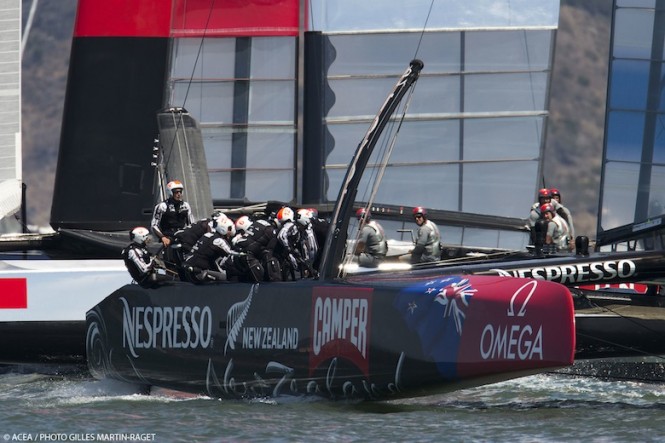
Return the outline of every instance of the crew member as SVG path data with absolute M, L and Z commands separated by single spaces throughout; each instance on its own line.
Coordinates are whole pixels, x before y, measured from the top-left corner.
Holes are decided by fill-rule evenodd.
M 540 211 L 547 222 L 547 231 L 545 239 L 545 246 L 549 245 L 549 250 L 564 251 L 571 251 L 575 245 L 571 241 L 569 228 L 565 220 L 556 213 L 556 211 L 551 203 L 546 203 L 540 207 Z
M 550 190 L 546 188 L 543 188 L 538 191 L 538 201 L 531 206 L 529 215 L 528 220 L 528 224 L 531 231 L 532 243 L 533 243 L 534 232 L 534 228 L 537 220 L 541 219 L 542 217 L 540 210 L 541 206 L 547 203 L 551 203 L 551 194 Z
M 188 278 L 191 282 L 198 283 L 209 281 L 217 281 L 226 280 L 234 274 L 232 268 L 229 276 L 230 266 L 226 266 L 226 263 L 229 258 L 240 254 L 233 250 L 230 243 L 231 239 L 235 234 L 234 222 L 231 219 L 219 217 L 220 222 L 214 221 L 214 231 L 203 235 L 203 236 L 192 249 L 192 253 L 186 258 L 183 264 Z
M 372 219 L 370 214 L 364 207 L 357 210 L 356 215 L 360 223 L 360 235 L 354 251 L 358 259 L 359 266 L 366 267 L 377 267 L 385 259 L 388 249 L 387 241 L 383 227 L 379 223 Z
M 313 266 L 319 255 L 319 245 L 312 225 L 313 213 L 310 209 L 302 208 L 297 211 L 296 216 L 299 232 L 300 230 L 300 246 L 301 254 L 309 273 L 315 275 L 314 267 Z
M 415 207 L 412 212 L 416 223 L 419 227 L 417 233 L 415 247 L 412 251 L 411 258 L 411 263 L 431 262 L 440 260 L 441 256 L 441 236 L 437 225 L 431 221 L 427 219 L 427 210 L 423 207 Z
M 147 288 L 153 287 L 164 281 L 173 279 L 165 274 L 160 274 L 157 270 L 155 259 L 150 253 L 147 248 L 147 243 L 150 237 L 150 233 L 146 227 L 136 227 L 130 231 L 129 235 L 131 242 L 121 253 L 125 264 L 132 278 L 141 286 Z
M 302 277 L 301 263 L 303 262 L 299 246 L 300 242 L 300 233 L 294 221 L 295 215 L 293 210 L 289 207 L 283 207 L 277 213 L 275 219 L 275 223 L 278 229 L 277 234 L 277 244 L 275 250 L 275 256 L 279 259 L 282 272 L 282 278 L 285 282 L 289 276 L 292 280 L 296 279 L 296 270 L 300 271 Z
M 180 246 L 183 256 L 190 254 L 193 247 L 200 238 L 205 234 L 212 231 L 212 219 L 202 219 L 183 228 L 174 233 L 174 237 L 176 241 Z
M 573 219 L 572 215 L 570 211 L 567 207 L 563 205 L 561 196 L 560 191 L 556 188 L 550 189 L 552 202 L 556 202 L 555 209 L 558 215 L 562 217 L 567 223 L 570 231 L 571 247 L 573 247 L 575 237 L 575 233 Z
M 245 261 L 247 263 L 241 263 L 241 268 L 245 268 L 247 278 L 257 282 L 262 280 L 267 281 L 277 281 L 281 280 L 281 268 L 277 259 L 273 257 L 274 250 L 277 243 L 276 229 L 273 224 L 266 220 L 260 218 L 253 220 L 248 216 L 241 216 L 236 222 L 236 231 L 238 234 L 235 238 L 234 248 L 247 254 Z M 260 262 L 261 267 L 256 266 L 256 262 Z M 262 275 L 257 272 L 262 271 Z M 242 262 L 239 258 L 237 261 Z
M 192 212 L 189 204 L 183 200 L 183 194 L 184 186 L 180 181 L 176 180 L 167 183 L 167 189 L 170 194 L 168 198 L 155 206 L 152 219 L 151 226 L 153 232 L 159 239 L 166 248 L 173 242 L 175 232 L 194 222 Z
M 318 209 L 313 208 L 308 208 L 311 212 L 311 217 L 310 221 L 320 252 L 314 260 L 313 265 L 314 270 L 318 271 L 320 265 L 322 254 L 321 252 L 325 245 L 327 235 L 330 224 L 328 220 L 319 217 Z

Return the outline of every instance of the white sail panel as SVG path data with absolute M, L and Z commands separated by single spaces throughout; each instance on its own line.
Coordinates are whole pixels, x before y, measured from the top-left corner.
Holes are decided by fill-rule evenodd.
M 21 98 L 20 94 L 21 78 L 20 50 L 21 44 L 21 2 L 17 0 L 0 0 L 0 21 L 2 28 L 0 35 L 0 116 L 1 122 L 0 127 L 0 219 L 17 212 L 20 208 L 22 171 L 20 142 L 21 124 Z
M 398 1 L 376 0 L 329 0 L 309 2 L 311 10 L 311 29 L 327 33 L 350 32 L 387 31 L 392 32 L 422 30 L 427 22 L 427 30 L 458 29 L 477 29 L 538 27 L 555 28 L 558 24 L 560 2 L 556 0 L 434 0 L 430 14 L 430 6 L 432 2 L 419 0 L 402 0 Z

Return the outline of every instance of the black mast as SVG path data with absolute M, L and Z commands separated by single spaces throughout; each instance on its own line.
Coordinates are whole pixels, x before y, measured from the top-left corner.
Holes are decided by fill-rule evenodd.
M 340 190 L 333 214 L 331 224 L 324 248 L 319 278 L 323 280 L 336 277 L 339 273 L 339 265 L 341 264 L 346 247 L 348 224 L 360 180 L 374 148 L 382 132 L 396 108 L 408 90 L 416 81 L 424 65 L 422 61 L 414 59 L 401 77 L 380 109 L 363 139 L 359 145 L 350 164 Z

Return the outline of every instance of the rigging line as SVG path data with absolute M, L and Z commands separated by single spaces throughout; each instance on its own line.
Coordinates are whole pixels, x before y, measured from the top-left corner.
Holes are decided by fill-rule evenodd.
M 597 305 L 599 304 L 591 303 L 596 307 L 607 311 L 614 314 L 623 319 L 649 332 L 657 335 L 662 337 L 662 334 L 660 334 L 655 330 L 645 325 L 639 323 L 633 319 L 625 316 L 618 312 L 612 309 L 602 306 Z M 591 302 L 585 295 L 584 297 Z M 658 358 L 662 358 L 665 359 L 665 356 L 664 356 Z
M 382 160 L 375 172 L 373 168 L 368 185 L 373 182 L 372 190 L 364 210 L 369 214 L 374 201 L 387 166 L 390 159 L 401 128 L 404 121 L 415 90 L 415 84 L 413 87 L 409 90 L 407 98 L 403 101 L 401 117 L 398 119 L 398 123 L 392 122 L 391 125 L 390 136 L 386 138 L 381 150 L 382 154 L 380 154 Z M 355 238 L 356 246 L 360 238 L 362 229 L 367 221 L 367 217 L 363 217 L 359 222 Z M 345 257 L 342 276 L 346 275 L 346 265 L 350 264 L 354 255 L 351 250 L 351 253 L 347 252 Z
M 431 14 L 433 8 L 434 0 L 431 0 L 430 6 L 428 12 L 422 31 L 421 31 L 417 47 L 413 58 L 415 59 L 418 58 L 418 55 L 421 43 Z
M 386 155 L 388 142 L 393 136 L 395 122 L 391 120 L 386 126 L 383 134 L 388 134 L 382 140 L 381 146 L 375 150 L 378 158 L 382 160 L 370 167 L 366 167 L 365 171 L 369 171 L 367 178 L 367 184 L 363 189 L 362 195 L 356 196 L 356 201 L 361 200 L 368 202 L 364 207 L 368 214 L 373 203 L 372 192 L 367 196 L 368 190 L 372 183 L 377 183 L 377 178 L 378 170 L 383 164 L 387 163 Z M 357 229 L 354 236 L 356 243 L 359 241 L 362 230 L 368 218 L 364 217 L 362 219 L 353 221 L 349 227 L 352 230 Z M 355 247 L 350 243 L 347 247 L 343 262 L 343 269 L 342 274 L 345 274 L 346 265 L 348 265 L 353 261 Z
M 365 171 L 369 171 L 367 178 L 366 185 L 363 189 L 363 194 L 360 196 L 356 196 L 356 201 L 361 200 L 368 201 L 364 207 L 368 214 L 373 202 L 372 192 L 367 196 L 369 187 L 374 183 L 378 187 L 377 179 L 378 171 L 383 164 L 387 163 L 388 159 L 386 156 L 388 141 L 394 137 L 394 133 L 395 121 L 390 120 L 384 131 L 385 137 L 382 138 L 381 146 L 375 150 L 377 156 L 380 160 L 373 166 L 369 168 L 366 167 Z M 352 230 L 357 229 L 354 236 L 356 244 L 359 240 L 364 226 L 368 218 L 364 217 L 360 220 L 354 220 L 349 226 Z M 347 247 L 343 262 L 343 269 L 342 274 L 346 274 L 346 265 L 348 265 L 353 261 L 355 247 L 350 243 Z
M 309 26 L 308 26 L 310 30 L 314 30 L 314 21 L 312 4 L 312 0 L 309 0 L 309 1 L 305 3 L 308 5 L 310 22 L 309 21 Z
M 368 182 L 369 184 L 374 183 L 373 188 L 369 197 L 366 209 L 368 212 L 372 205 L 378 192 L 378 188 L 382 180 L 392 154 L 396 142 L 403 123 L 404 122 L 417 85 L 417 83 L 410 89 L 406 98 L 399 106 L 402 110 L 400 117 L 390 121 L 389 126 L 390 129 L 385 133 L 389 135 L 384 140 L 378 156 L 382 160 L 376 164 L 377 167 L 372 167 L 372 173 Z M 395 114 L 400 114 L 396 111 Z
M 542 147 L 542 151 L 540 153 L 539 163 L 542 177 L 542 187 L 547 189 L 544 169 L 545 159 L 546 142 L 543 138 L 542 129 L 546 126 L 546 122 L 549 117 L 549 105 L 544 103 L 545 111 L 547 111 L 546 116 L 542 118 L 543 123 L 539 126 L 539 118 L 534 118 L 533 123 L 535 127 L 536 139 Z M 529 83 L 533 110 L 536 111 L 536 101 L 534 83 L 534 79 L 535 73 L 533 68 L 529 50 L 527 29 L 522 31 L 523 35 L 523 47 L 525 56 L 527 63 L 527 69 L 529 77 Z M 547 74 L 551 79 L 552 71 L 552 67 L 550 62 L 549 67 L 549 73 Z
M 25 47 L 31 30 L 34 17 L 35 16 L 38 4 L 38 0 L 33 0 L 30 9 L 23 35 L 20 50 L 20 60 L 22 60 Z
M 182 107 L 184 108 L 187 101 L 188 96 L 194 76 L 202 50 L 211 18 L 214 6 L 216 0 L 212 0 L 209 8 L 208 15 L 199 46 L 196 58 L 193 65 L 192 70 L 188 84 Z
M 665 361 L 665 356 L 663 356 L 646 351 L 642 351 L 641 349 L 629 346 L 626 346 L 616 342 L 609 340 L 602 339 L 596 336 L 592 335 L 584 334 L 585 333 L 576 332 L 576 334 L 582 337 L 595 340 L 599 342 L 617 347 L 625 350 L 629 350 L 643 355 L 660 359 Z
M 216 0 L 211 0 L 210 6 L 204 29 L 203 30 L 203 34 L 201 38 L 196 57 L 193 64 L 191 74 L 189 80 L 187 84 L 187 88 L 185 94 L 182 104 L 182 109 L 187 109 L 185 108 L 197 66 L 202 53 L 202 50 L 213 11 Z M 170 160 L 170 156 L 172 152 L 177 136 L 179 128 L 179 124 L 175 128 L 175 132 L 176 136 L 172 142 L 170 147 L 169 154 L 166 160 Z

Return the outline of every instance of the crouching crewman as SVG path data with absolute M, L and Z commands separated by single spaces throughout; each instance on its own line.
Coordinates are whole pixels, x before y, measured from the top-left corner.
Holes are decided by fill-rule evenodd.
M 193 283 L 202 283 L 210 281 L 223 281 L 228 279 L 226 262 L 229 258 L 239 254 L 232 249 L 230 241 L 235 234 L 235 229 L 234 222 L 230 219 L 225 217 L 213 220 L 213 232 L 207 233 L 198 241 L 192 249 L 191 254 L 185 258 L 183 265 L 186 274 L 189 281 Z
M 145 288 L 149 288 L 157 286 L 160 282 L 174 280 L 165 273 L 159 273 L 156 263 L 156 258 L 151 255 L 147 248 L 147 243 L 150 238 L 150 234 L 147 228 L 143 227 L 136 227 L 130 231 L 129 236 L 132 243 L 122 250 L 122 255 L 125 265 L 133 279 L 141 286 Z

